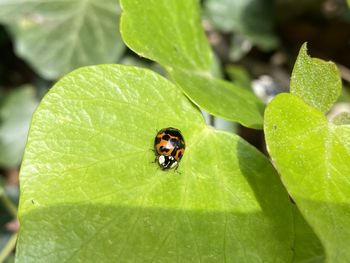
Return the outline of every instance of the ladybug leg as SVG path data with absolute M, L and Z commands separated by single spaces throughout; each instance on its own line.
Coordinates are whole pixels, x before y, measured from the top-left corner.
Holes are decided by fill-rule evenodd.
M 176 173 L 180 175 L 181 175 L 181 172 L 177 170 L 179 166 L 179 163 L 177 163 L 173 171 L 175 172 L 173 173 Z

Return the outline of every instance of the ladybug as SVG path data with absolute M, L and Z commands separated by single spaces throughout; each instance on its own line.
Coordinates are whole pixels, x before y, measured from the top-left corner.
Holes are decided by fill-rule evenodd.
M 180 130 L 175 128 L 169 127 L 160 130 L 157 134 L 154 141 L 154 147 L 156 155 L 156 160 L 161 168 L 162 170 L 166 170 L 174 168 L 174 166 L 176 170 L 185 150 L 185 142 Z

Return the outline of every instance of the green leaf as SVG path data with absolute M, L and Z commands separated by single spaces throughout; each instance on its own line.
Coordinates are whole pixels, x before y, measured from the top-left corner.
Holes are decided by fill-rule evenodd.
M 320 239 L 325 249 L 328 262 L 350 262 L 350 257 L 350 205 L 350 182 L 348 178 L 350 171 L 350 125 L 344 125 L 338 126 L 328 122 L 323 113 L 305 103 L 299 97 L 289 94 L 281 94 L 270 103 L 265 112 L 265 131 L 268 148 L 274 162 L 288 191 L 295 201 L 303 215 Z
M 263 105 L 254 94 L 235 87 L 230 83 L 216 78 L 211 74 L 212 54 L 200 23 L 200 18 L 198 13 L 199 5 L 197 0 L 158 1 L 152 0 L 145 0 L 141 2 L 129 0 L 123 0 L 121 3 L 123 11 L 121 19 L 121 33 L 126 44 L 139 55 L 146 57 L 159 63 L 166 68 L 175 82 L 193 102 L 208 112 L 228 120 L 235 121 L 252 128 L 262 128 L 262 111 Z
M 324 263 L 324 250 L 320 241 L 314 232 L 305 220 L 296 206 L 294 204 L 293 209 L 295 232 L 295 242 L 294 240 L 295 248 L 294 246 L 295 255 L 293 258 L 293 263 Z
M 205 105 L 205 110 L 215 116 L 222 116 L 224 119 L 237 121 L 243 125 L 251 128 L 260 129 L 263 122 L 262 112 L 265 109 L 260 100 L 258 100 L 252 92 L 244 88 L 239 87 L 232 83 L 220 79 L 214 78 L 208 75 L 189 71 L 173 70 L 175 71 L 169 71 L 173 79 L 183 90 L 186 95 L 196 104 L 199 106 Z M 218 100 L 213 99 L 214 95 Z M 203 92 L 204 89 L 207 92 Z
M 301 48 L 293 70 L 290 85 L 290 89 L 291 93 L 301 98 L 310 105 L 323 112 L 327 112 L 338 98 L 341 92 L 342 87 L 340 73 L 336 66 L 333 62 L 326 62 L 317 58 L 310 58 L 307 53 L 307 47 L 305 42 Z
M 229 262 L 288 262 L 292 259 L 293 227 L 291 204 L 277 174 L 265 156 L 237 136 L 229 133 L 216 131 L 205 124 L 199 110 L 170 82 L 152 71 L 128 66 L 101 65 L 77 70 L 60 80 L 44 98 L 34 115 L 20 176 L 21 192 L 19 217 L 21 226 L 17 249 L 17 262 Z M 181 130 L 186 142 L 186 150 L 177 171 L 163 171 L 154 163 L 153 142 L 157 130 L 171 126 Z
M 30 0 L 0 0 L 0 21 L 7 24 L 15 38 L 15 43 L 16 53 L 21 57 L 25 59 L 44 77 L 50 79 L 54 79 L 78 67 L 86 65 L 104 63 L 115 62 L 120 56 L 124 49 L 124 46 L 121 40 L 118 28 L 118 22 L 120 10 L 117 0 L 106 0 L 102 2 L 94 0 L 77 0 L 73 1 L 69 0 L 52 1 Z
M 35 94 L 34 88 L 30 86 L 25 86 L 13 91 L 6 96 L 0 110 L 0 118 L 1 122 L 0 129 L 0 165 L 3 167 L 14 167 L 19 165 L 21 161 L 27 137 L 30 121 L 33 113 L 38 103 Z
M 278 45 L 278 40 L 273 31 L 274 26 L 275 8 L 274 0 L 252 0 L 248 1 L 244 0 L 205 0 L 205 12 L 216 28 L 225 32 L 233 32 L 243 35 L 253 43 L 257 45 L 261 48 L 267 50 L 274 48 Z
M 200 17 L 198 13 L 198 0 L 192 0 L 165 1 L 147 0 L 141 2 L 126 0 L 120 1 L 123 11 L 121 21 L 121 31 L 124 42 L 132 49 L 140 55 L 156 61 L 165 66 L 177 67 L 182 69 L 203 70 L 209 70 L 211 66 L 212 55 L 202 27 L 200 25 Z

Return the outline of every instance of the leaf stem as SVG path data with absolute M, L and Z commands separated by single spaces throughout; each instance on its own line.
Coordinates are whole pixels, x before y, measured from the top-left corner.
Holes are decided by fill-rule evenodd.
M 0 262 L 4 262 L 4 261 L 9 255 L 12 252 L 16 245 L 17 237 L 17 233 L 13 233 L 9 240 L 0 253 Z
M 0 199 L 10 213 L 14 218 L 17 218 L 17 209 L 13 202 L 10 199 L 6 194 L 7 193 L 2 193 L 4 194 L 0 195 Z

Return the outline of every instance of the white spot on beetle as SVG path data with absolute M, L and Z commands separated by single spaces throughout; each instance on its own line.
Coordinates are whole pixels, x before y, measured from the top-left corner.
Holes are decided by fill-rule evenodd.
M 164 155 L 160 155 L 158 159 L 158 161 L 160 165 L 164 164 L 165 160 L 165 159 Z
M 170 168 L 172 168 L 176 166 L 177 165 L 177 161 L 176 161 L 174 162 L 173 162 Z

